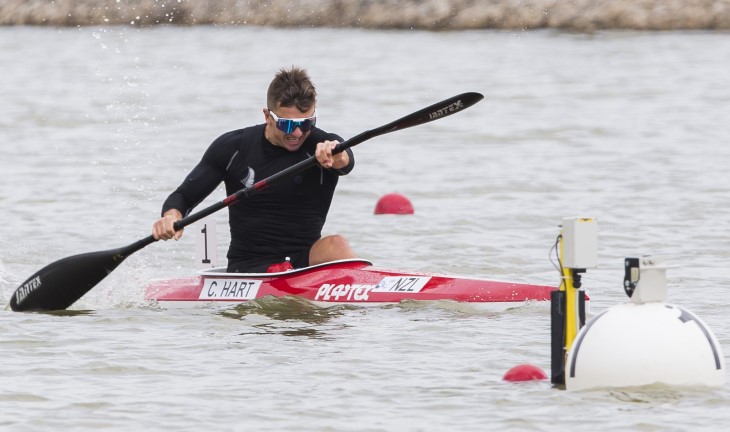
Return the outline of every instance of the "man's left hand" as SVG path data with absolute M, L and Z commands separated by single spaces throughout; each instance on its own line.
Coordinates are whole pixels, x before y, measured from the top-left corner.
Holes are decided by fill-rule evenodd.
M 315 154 L 316 159 L 321 166 L 325 168 L 332 168 L 339 169 L 348 165 L 349 161 L 349 156 L 346 150 L 335 155 L 331 154 L 334 148 L 340 142 L 336 141 L 323 141 L 325 142 L 318 143 Z

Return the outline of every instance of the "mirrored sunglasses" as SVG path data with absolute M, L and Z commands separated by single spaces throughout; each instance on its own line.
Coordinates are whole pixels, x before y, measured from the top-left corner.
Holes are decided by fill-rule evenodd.
M 300 128 L 302 132 L 308 132 L 316 123 L 316 113 L 311 117 L 307 118 L 289 119 L 283 118 L 279 118 L 273 111 L 269 110 L 269 113 L 276 124 L 276 128 L 287 134 L 291 134 L 296 128 Z

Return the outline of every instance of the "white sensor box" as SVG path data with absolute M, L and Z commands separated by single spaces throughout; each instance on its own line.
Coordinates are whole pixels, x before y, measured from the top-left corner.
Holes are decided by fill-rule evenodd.
M 597 265 L 597 222 L 595 218 L 583 217 L 567 217 L 562 220 L 563 250 L 563 267 L 575 269 L 580 269 L 595 268 Z

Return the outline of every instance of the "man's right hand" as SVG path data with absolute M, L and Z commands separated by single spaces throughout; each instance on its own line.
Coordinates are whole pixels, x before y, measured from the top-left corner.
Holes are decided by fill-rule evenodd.
M 176 221 L 182 219 L 182 215 L 177 209 L 170 209 L 159 219 L 153 224 L 153 230 L 152 234 L 156 240 L 168 240 L 173 238 L 177 241 L 183 234 L 183 229 L 176 231 L 173 226 Z

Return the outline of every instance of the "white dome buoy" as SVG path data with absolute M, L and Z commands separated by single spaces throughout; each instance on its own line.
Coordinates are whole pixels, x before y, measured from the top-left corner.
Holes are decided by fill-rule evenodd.
M 626 258 L 625 290 L 631 298 L 630 303 L 610 307 L 587 323 L 578 333 L 570 349 L 565 366 L 565 382 L 567 390 L 626 387 L 660 384 L 672 386 L 702 386 L 719 387 L 725 384 L 725 361 L 719 342 L 706 324 L 691 312 L 681 307 L 665 303 L 666 295 L 665 267 L 654 257 Z

